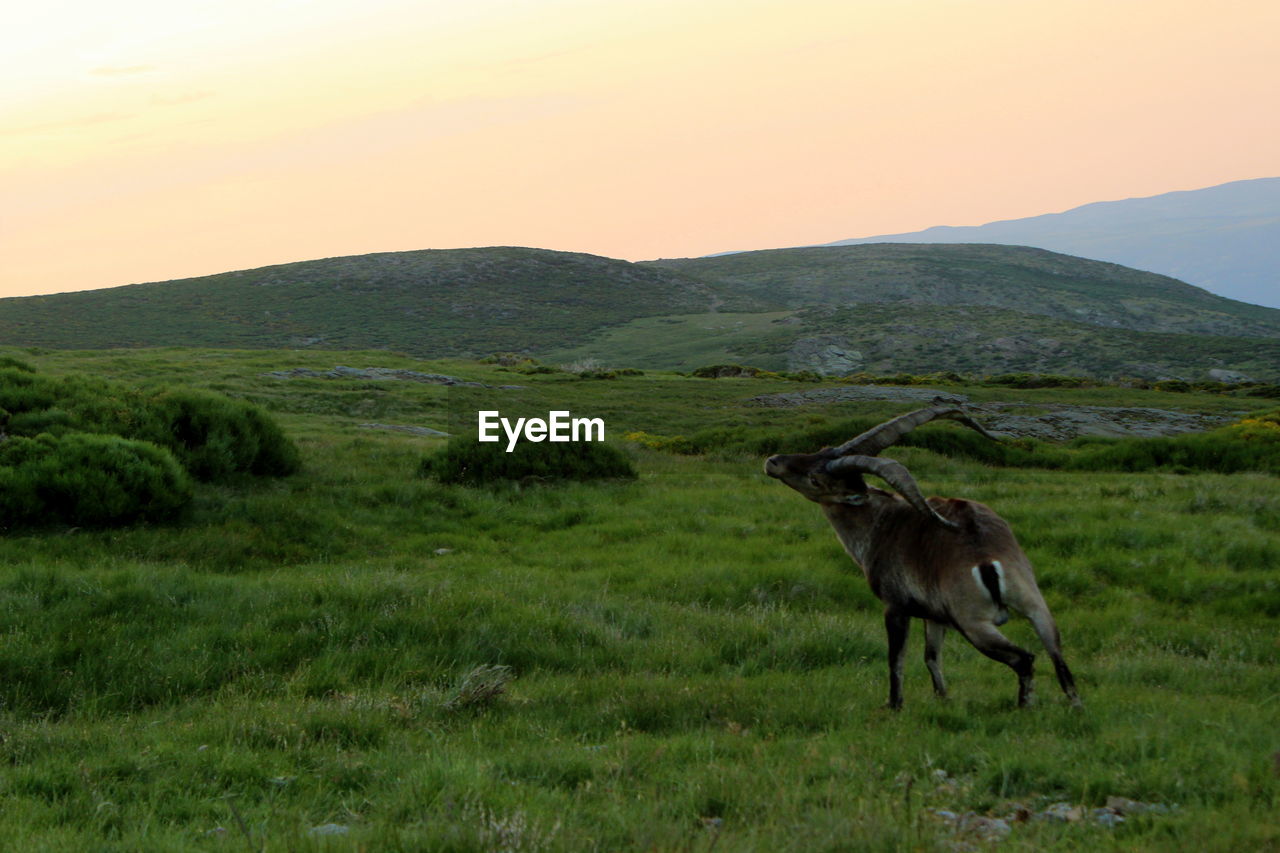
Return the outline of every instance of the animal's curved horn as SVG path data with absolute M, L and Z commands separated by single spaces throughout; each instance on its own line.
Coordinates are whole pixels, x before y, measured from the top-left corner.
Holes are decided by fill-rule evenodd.
M 959 525 L 941 516 L 926 500 L 913 477 L 902 464 L 890 459 L 863 455 L 847 455 L 829 462 L 824 466 L 828 473 L 871 473 L 881 478 L 900 494 L 914 508 L 923 514 L 931 517 L 946 527 L 955 530 L 959 530 Z
M 833 455 L 841 456 L 853 453 L 874 456 L 895 443 L 913 429 L 937 418 L 947 418 L 963 424 L 994 441 L 999 440 L 959 407 L 952 405 L 936 405 L 899 416 L 870 429 L 831 451 Z

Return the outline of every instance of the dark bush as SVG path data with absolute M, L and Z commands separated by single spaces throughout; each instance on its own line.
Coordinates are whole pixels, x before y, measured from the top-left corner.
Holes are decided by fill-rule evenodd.
M 1081 387 L 1092 383 L 1088 380 L 1082 377 L 1048 374 L 1024 373 L 1013 373 L 986 377 L 986 384 L 1025 389 L 1053 388 L 1066 387 Z
M 761 372 L 760 368 L 735 364 L 717 364 L 699 367 L 691 371 L 690 375 L 697 378 L 719 378 L 742 377 L 757 377 Z
M 597 442 L 520 442 L 509 454 L 503 442 L 484 443 L 453 440 L 443 451 L 423 459 L 420 472 L 444 483 L 482 485 L 500 481 L 526 481 L 587 480 L 617 478 L 634 480 L 636 473 L 628 457 L 614 446 Z
M 300 467 L 297 449 L 267 414 L 257 406 L 212 393 L 188 390 L 168 390 L 152 393 L 78 376 L 55 379 L 29 373 L 17 368 L 0 366 L 0 408 L 10 414 L 0 425 L 11 435 L 34 437 L 43 433 L 62 435 L 77 433 L 107 434 L 151 442 L 170 449 L 191 474 L 201 480 L 220 480 L 236 473 L 279 476 L 292 473 Z
M 35 373 L 36 369 L 28 363 L 12 357 L 6 356 L 0 356 L 0 369 L 11 369 L 29 373 Z
M 136 436 L 170 448 L 193 476 L 204 481 L 224 479 L 235 473 L 278 476 L 294 473 L 301 464 L 296 447 L 265 412 L 257 406 L 210 393 L 194 391 L 167 391 L 152 399 L 145 419 L 132 433 Z
M 57 437 L 46 434 L 37 438 L 9 437 L 0 443 L 0 518 L 5 526 L 29 526 L 56 523 L 93 526 L 164 520 L 175 517 L 186 507 L 192 496 L 191 481 L 169 451 L 151 444 L 112 436 L 73 433 Z

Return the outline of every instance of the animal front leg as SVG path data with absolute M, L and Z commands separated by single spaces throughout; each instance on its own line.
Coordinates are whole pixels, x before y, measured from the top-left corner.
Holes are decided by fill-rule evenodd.
M 902 704 L 902 678 L 906 643 L 909 631 L 910 617 L 886 610 L 885 615 L 885 623 L 888 639 L 889 682 L 890 686 L 888 708 L 895 710 L 901 709 Z
M 947 695 L 947 688 L 943 677 L 940 658 L 946 627 L 936 622 L 925 620 L 926 628 L 926 641 L 924 659 L 932 680 L 935 696 L 945 699 Z

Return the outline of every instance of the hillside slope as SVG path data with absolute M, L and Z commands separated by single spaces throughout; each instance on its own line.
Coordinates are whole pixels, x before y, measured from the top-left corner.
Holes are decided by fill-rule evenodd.
M 1105 327 L 1154 332 L 1280 338 L 1280 310 L 1239 303 L 1165 276 L 1027 247 L 980 245 L 873 244 L 770 250 L 709 257 L 649 262 L 645 265 L 699 278 L 718 289 L 730 306 L 740 300 L 763 301 L 776 308 L 867 303 L 897 303 L 950 306 L 988 306 Z
M 735 362 L 773 370 L 811 370 L 828 374 L 954 371 L 973 375 L 1030 372 L 1117 377 L 1208 379 L 1212 370 L 1238 372 L 1259 380 L 1280 381 L 1280 338 L 1253 338 L 1147 332 L 1102 327 L 985 306 L 932 306 L 877 303 L 843 307 L 817 306 L 788 312 L 754 313 L 723 313 L 643 318 L 604 331 L 586 343 L 547 354 L 557 363 L 589 359 L 644 368 L 690 369 L 707 364 Z
M 69 348 L 176 345 L 257 348 L 316 346 L 324 348 L 387 348 L 422 356 L 487 354 L 497 350 L 532 350 L 573 344 L 603 326 L 652 315 L 706 311 L 716 298 L 707 286 L 676 273 L 597 256 L 535 249 L 503 247 L 387 253 L 309 261 L 168 282 L 143 284 L 94 291 L 0 300 L 0 343 Z
M 679 369 L 726 361 L 826 373 L 956 370 L 975 374 L 1024 371 L 1202 380 L 1218 369 L 1271 381 L 1280 380 L 1280 311 L 1232 302 L 1166 277 L 1019 246 L 877 245 L 783 250 L 636 264 L 596 256 L 520 248 L 497 248 L 389 253 L 303 262 L 198 278 L 80 293 L 0 300 L 0 345 L 82 349 L 147 346 L 254 348 L 384 349 L 422 357 L 481 356 L 508 349 L 559 362 L 593 358 L 615 366 Z
M 940 226 L 917 232 L 836 241 L 828 246 L 874 243 L 988 243 L 1033 246 L 1073 255 L 1104 260 L 1175 277 L 1236 300 L 1280 309 L 1280 176 L 1233 182 L 1203 189 L 1167 193 L 1151 197 L 1087 204 L 1064 212 L 966 227 Z

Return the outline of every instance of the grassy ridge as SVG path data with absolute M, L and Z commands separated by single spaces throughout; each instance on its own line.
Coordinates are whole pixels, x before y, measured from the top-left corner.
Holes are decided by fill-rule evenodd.
M 905 302 L 923 305 L 981 305 L 1060 319 L 1144 331 L 1260 337 L 1280 337 L 1280 310 L 1236 302 L 1165 276 L 1028 247 L 974 244 L 882 244 L 754 251 L 710 257 L 651 262 L 651 266 L 677 272 L 728 288 L 735 298 L 761 300 L 778 308 Z
M 318 346 L 327 349 L 386 348 L 423 356 L 486 355 L 494 351 L 545 348 L 549 343 L 574 344 L 599 327 L 644 316 L 705 309 L 714 299 L 707 287 L 677 274 L 592 255 L 519 248 L 491 248 L 387 253 L 302 262 L 189 279 L 76 293 L 0 300 L 0 341 L 61 348 L 154 346 L 275 347 Z
M 858 370 L 884 374 L 898 372 L 928 373 L 942 369 L 978 375 L 1026 371 L 1102 377 L 1162 377 L 1170 375 L 1203 378 L 1210 367 L 1225 365 L 1260 380 L 1280 381 L 1280 339 L 1268 339 L 1135 331 L 1022 313 L 994 307 L 873 303 L 831 308 L 807 308 L 793 312 L 721 313 L 640 318 L 611 328 L 574 347 L 552 350 L 545 357 L 562 363 L 595 358 L 609 363 L 686 370 L 714 363 L 740 362 L 772 370 L 795 368 L 791 352 L 799 339 L 816 336 L 860 355 Z
M 773 370 L 813 368 L 814 351 L 829 346 L 860 352 L 864 363 L 853 369 L 886 373 L 958 370 L 980 374 L 1030 369 L 1078 374 L 1203 379 L 1208 369 L 1221 368 L 1276 381 L 1280 311 L 1226 300 L 1168 277 L 1039 250 L 1011 246 L 886 244 L 782 250 L 638 264 L 590 255 L 508 247 L 388 253 L 301 262 L 190 279 L 86 292 L 0 300 L 0 343 L 59 348 L 189 346 L 265 348 L 381 349 L 425 357 L 481 357 L 498 351 L 519 351 L 557 360 L 600 359 L 608 364 L 684 370 L 708 363 L 745 360 Z
M 420 460 L 443 441 L 358 427 L 366 421 L 437 425 L 449 414 L 449 390 L 430 385 L 261 377 L 267 369 L 332 366 L 322 354 L 172 351 L 37 355 L 42 374 L 93 369 L 142 386 L 175 378 L 264 402 L 302 448 L 303 470 L 264 488 L 231 483 L 200 486 L 192 519 L 183 525 L 0 537 L 1 818 L 9 847 L 38 850 L 374 849 L 437 850 L 723 849 L 727 850 L 946 849 L 975 839 L 954 835 L 933 809 L 995 814 L 1062 801 L 1094 807 L 1117 795 L 1178 808 L 1105 828 L 1091 821 L 1015 823 L 1004 845 L 1014 849 L 1264 849 L 1280 842 L 1272 816 L 1280 801 L 1275 752 L 1280 500 L 1273 476 L 1008 470 L 911 446 L 894 450 L 930 492 L 974 497 L 996 507 L 1018 530 L 1060 624 L 1088 708 L 1075 714 L 1060 703 L 1042 666 L 1040 707 L 1016 711 L 1014 677 L 954 638 L 944 653 L 954 699 L 933 701 L 914 637 L 903 713 L 884 712 L 884 644 L 878 604 L 813 507 L 762 475 L 757 457 L 685 458 L 626 444 L 638 481 L 486 489 L 444 485 L 416 475 Z M 819 428 L 812 420 L 901 411 L 776 411 L 741 406 L 747 397 L 788 387 L 777 380 L 699 380 L 649 374 L 607 382 L 521 376 L 528 395 L 578 393 L 575 409 L 605 416 L 611 439 L 628 430 L 692 433 L 708 427 Z M 1222 411 L 1240 400 L 1112 389 L 977 389 L 972 396 L 1172 405 Z M 384 359 L 376 362 L 501 384 L 514 378 L 493 366 Z M 468 672 L 507 666 L 513 677 L 501 695 L 468 701 Z M 1034 649 L 1030 627 L 1015 619 L 1009 635 Z M 348 830 L 329 839 L 310 830 L 329 823 Z M 343 354 L 342 362 L 362 364 L 371 354 Z

